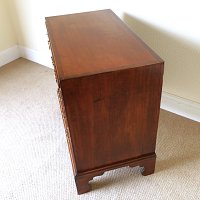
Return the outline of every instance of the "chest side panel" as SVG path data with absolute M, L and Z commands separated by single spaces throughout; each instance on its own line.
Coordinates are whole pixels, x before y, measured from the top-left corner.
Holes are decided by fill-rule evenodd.
M 99 74 L 86 77 L 70 79 L 63 81 L 61 86 L 68 120 L 71 140 L 76 163 L 77 170 L 80 172 L 115 163 L 124 160 L 141 156 L 155 151 L 155 147 L 157 127 L 160 103 L 160 99 L 162 82 L 163 67 L 158 64 L 156 65 L 136 68 L 108 73 Z

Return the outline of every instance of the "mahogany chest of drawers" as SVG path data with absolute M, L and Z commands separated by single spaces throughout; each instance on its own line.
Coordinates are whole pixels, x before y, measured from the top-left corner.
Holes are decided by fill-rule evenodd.
M 46 17 L 46 23 L 50 44 L 56 80 L 58 84 L 58 95 L 67 137 L 78 195 L 90 191 L 89 181 L 95 176 L 102 175 L 105 171 L 114 169 L 125 166 L 133 167 L 138 166 L 144 167 L 143 175 L 148 175 L 154 173 L 156 157 L 155 150 L 160 104 L 163 77 L 164 63 L 162 59 L 158 56 L 146 45 L 110 10 L 97 11 L 51 17 Z

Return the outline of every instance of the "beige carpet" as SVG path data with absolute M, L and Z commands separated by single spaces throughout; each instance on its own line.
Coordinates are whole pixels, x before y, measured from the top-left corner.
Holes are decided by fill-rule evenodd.
M 114 200 L 125 199 L 133 199 L 137 200 L 144 199 L 153 200 L 162 199 L 164 200 L 169 199 L 181 200 L 200 199 L 200 124 L 165 111 L 161 110 L 157 143 L 157 161 L 155 174 L 145 177 L 141 176 L 139 167 L 133 168 L 127 167 L 105 173 L 103 176 L 95 178 L 91 183 L 93 190 L 89 193 L 79 196 L 77 195 L 63 126 L 56 93 L 56 84 L 54 79 L 53 70 L 23 59 L 19 59 L 9 64 L 0 68 L 0 200 L 66 200 L 87 199 L 91 200 L 100 199 L 110 199 Z

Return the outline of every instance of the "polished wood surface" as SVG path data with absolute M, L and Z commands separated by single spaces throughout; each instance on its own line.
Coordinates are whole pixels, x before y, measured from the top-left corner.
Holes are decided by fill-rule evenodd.
M 76 159 L 76 163 L 77 169 L 81 172 L 113 163 L 154 152 L 156 139 L 157 123 L 154 123 L 155 117 L 158 118 L 161 87 L 162 78 L 162 72 L 159 65 L 145 67 L 137 68 L 90 76 L 77 79 L 69 79 L 62 82 L 63 96 L 65 102 L 67 102 L 66 107 L 66 111 L 68 115 L 69 128 L 71 133 L 72 142 L 75 150 L 74 155 Z M 147 138 L 149 142 L 142 142 Z
M 46 18 L 46 22 L 53 53 L 55 57 L 55 61 L 56 65 L 59 65 L 58 73 L 58 77 L 62 79 L 85 76 L 99 73 L 124 69 L 131 67 L 135 67 L 157 63 L 163 61 L 152 51 L 134 34 L 129 29 L 111 10 L 96 11 L 98 12 L 83 13 Z
M 106 171 L 125 166 L 133 167 L 138 165 L 144 168 L 143 175 L 153 174 L 155 167 L 156 156 L 155 152 L 159 113 L 163 76 L 163 60 L 158 56 L 148 47 L 132 32 L 127 27 L 111 10 L 103 10 L 101 11 L 91 12 L 52 17 L 45 18 L 52 52 L 52 59 L 55 70 L 55 75 L 58 85 L 58 95 L 67 137 L 78 194 L 86 193 L 91 189 L 89 182 L 93 177 L 101 175 Z

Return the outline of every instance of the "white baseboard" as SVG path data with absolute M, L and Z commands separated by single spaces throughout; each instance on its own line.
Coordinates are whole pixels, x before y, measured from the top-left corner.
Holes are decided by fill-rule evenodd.
M 200 104 L 171 94 L 164 92 L 162 94 L 161 104 L 161 108 L 163 109 L 182 116 L 193 120 L 196 121 L 200 122 Z M 52 68 L 51 53 L 50 51 L 48 52 L 37 51 L 32 49 L 21 46 L 15 46 L 1 52 L 0 53 L 0 66 L 4 65 L 20 57 L 22 57 L 32 61 L 48 67 Z
M 19 50 L 21 57 L 25 58 L 32 61 L 48 67 L 53 68 L 51 58 L 51 53 L 50 51 L 48 52 L 37 51 L 32 49 L 21 46 L 19 46 Z
M 0 67 L 13 61 L 19 58 L 20 56 L 20 54 L 18 46 L 16 46 L 18 45 L 14 46 L 5 50 L 0 52 Z
M 191 119 L 195 121 L 200 122 L 200 104 L 177 96 L 164 92 L 162 93 L 161 104 L 161 108 L 163 109 L 184 117 Z

